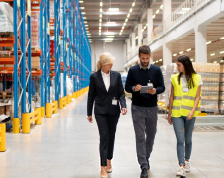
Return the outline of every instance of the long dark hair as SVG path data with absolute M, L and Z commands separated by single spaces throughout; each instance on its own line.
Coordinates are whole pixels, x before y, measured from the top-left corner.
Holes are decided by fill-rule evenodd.
M 194 88 L 195 85 L 193 79 L 193 74 L 197 74 L 196 73 L 193 67 L 192 63 L 189 58 L 189 57 L 184 55 L 179 57 L 178 57 L 177 61 L 183 64 L 185 72 L 186 79 L 187 81 L 187 85 L 189 89 Z M 180 80 L 182 75 L 183 75 L 182 71 L 180 74 L 179 72 L 178 78 L 178 82 L 180 86 Z

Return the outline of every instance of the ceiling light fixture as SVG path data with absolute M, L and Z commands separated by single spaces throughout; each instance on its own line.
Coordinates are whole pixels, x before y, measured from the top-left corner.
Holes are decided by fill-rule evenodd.
M 192 61 L 193 61 L 193 59 L 189 59 Z
M 100 8 L 100 12 L 102 12 L 102 8 Z
M 138 37 L 137 35 L 135 39 L 138 39 Z
M 86 24 L 85 27 L 88 27 L 88 24 Z
M 159 10 L 157 10 L 156 13 L 157 15 L 159 12 Z
M 177 54 L 173 54 L 173 56 L 177 56 Z
M 83 3 L 83 1 L 79 1 L 79 3 Z
M 133 9 L 131 8 L 129 12 L 132 12 Z
M 190 48 L 185 51 L 191 51 L 191 48 Z
M 163 5 L 162 6 L 161 4 L 160 9 L 163 9 Z
M 142 29 L 142 32 L 144 32 L 144 29 Z
M 83 17 L 83 19 L 87 19 L 87 17 Z
M 100 2 L 100 6 L 102 7 L 103 6 L 103 2 Z
M 126 16 L 129 18 L 130 17 L 130 13 Z
M 217 63 L 217 61 L 214 61 L 214 63 Z
M 99 19 L 99 22 L 102 22 L 102 19 Z
M 80 7 L 80 9 L 85 9 L 85 7 Z
M 103 25 L 101 24 L 103 23 L 99 23 L 99 26 Z
M 224 52 L 224 51 L 221 51 L 220 54 L 223 54 Z
M 133 8 L 135 6 L 135 2 L 133 2 L 132 5 Z
M 123 26 L 126 26 L 126 23 L 124 23 Z
M 108 31 L 104 33 L 107 35 L 114 35 L 114 32 L 110 32 Z
M 82 12 L 81 14 L 86 14 L 86 12 Z
M 114 38 L 116 36 L 107 36 L 107 38 Z
M 210 53 L 210 56 L 214 56 L 215 54 L 216 53 L 212 53 L 211 55 Z
M 128 22 L 128 18 L 126 18 L 125 22 Z
M 179 54 L 183 54 L 183 51 L 182 51 L 180 52 L 179 53 Z
M 158 60 L 160 61 L 164 60 L 162 59 Z
M 158 60 L 155 62 L 158 63 Z
M 87 23 L 87 21 L 84 21 L 84 23 Z
M 187 11 L 191 9 L 189 8 L 182 8 L 183 11 Z
M 210 41 L 205 44 L 210 44 L 212 42 Z
M 155 16 L 155 15 L 153 15 L 152 17 L 154 20 Z
M 102 14 L 100 14 L 100 18 L 102 18 Z
M 119 11 L 119 8 L 109 8 L 110 13 L 111 12 L 115 12 Z
M 224 37 L 221 37 L 223 38 L 219 38 L 222 40 L 224 39 Z

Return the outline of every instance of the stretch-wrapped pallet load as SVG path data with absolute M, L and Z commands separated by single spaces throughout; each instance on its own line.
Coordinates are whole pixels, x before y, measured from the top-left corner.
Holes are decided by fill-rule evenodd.
M 203 84 L 201 88 L 202 92 L 201 103 L 201 112 L 211 113 L 218 114 L 219 112 L 219 93 L 220 89 L 219 85 L 220 81 L 220 65 L 216 63 L 193 63 L 194 68 L 196 72 L 202 76 Z
M 4 2 L 0 2 L 0 32 L 13 32 L 13 9 L 9 4 Z
M 165 106 L 168 106 L 169 102 L 170 95 L 171 91 L 171 83 L 170 78 L 171 80 L 171 75 L 178 73 L 176 66 L 176 63 L 172 63 L 166 67 L 165 82 L 165 89 L 166 87 L 165 94 Z
M 54 1 L 50 1 L 50 19 L 54 19 Z
M 158 95 L 158 101 L 161 102 L 165 102 L 165 92 L 163 93 Z M 166 66 L 162 66 L 160 67 L 163 75 L 164 83 L 165 85 L 166 81 L 165 83 L 166 70 Z
M 39 36 L 40 32 L 40 12 L 36 11 L 32 11 L 34 12 L 31 12 L 31 44 L 32 48 L 35 48 L 40 49 L 40 34 Z
M 222 62 L 220 65 L 220 86 L 219 101 L 219 105 L 220 113 L 223 114 L 224 114 L 224 65 Z

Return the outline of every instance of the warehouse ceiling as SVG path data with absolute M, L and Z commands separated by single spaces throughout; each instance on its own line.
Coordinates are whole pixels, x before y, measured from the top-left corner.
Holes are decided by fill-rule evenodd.
M 208 62 L 219 62 L 223 60 L 224 58 L 224 17 L 222 17 L 215 21 L 210 23 L 207 27 L 207 46 Z M 176 59 L 181 55 L 186 55 L 190 57 L 194 62 L 195 60 L 195 33 L 192 33 L 187 36 L 181 39 L 175 41 L 172 45 L 173 62 L 176 62 Z M 162 62 L 158 60 L 163 59 L 163 50 L 161 49 L 154 53 L 153 54 L 153 58 L 154 62 L 158 61 L 158 62 L 154 64 L 158 65 L 162 65 Z
M 83 14 L 85 20 L 86 26 L 89 36 L 90 41 L 101 40 L 105 40 L 109 38 L 113 37 L 113 40 L 124 40 L 128 38 L 131 32 L 135 31 L 137 32 L 136 28 L 135 28 L 138 23 L 142 23 L 144 28 L 147 23 L 146 12 L 147 8 L 152 8 L 155 15 L 153 25 L 154 27 L 158 26 L 162 24 L 162 9 L 161 7 L 163 0 L 101 0 L 82 0 L 84 1 L 79 1 Z M 174 10 L 185 0 L 172 0 L 172 10 Z M 146 38 L 147 29 L 143 33 L 143 37 Z

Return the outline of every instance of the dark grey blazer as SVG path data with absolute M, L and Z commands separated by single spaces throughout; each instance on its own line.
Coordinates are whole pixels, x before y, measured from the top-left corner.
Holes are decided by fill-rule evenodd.
M 97 114 L 108 114 L 106 113 L 113 115 L 121 113 L 120 104 L 122 108 L 126 108 L 126 103 L 125 96 L 120 73 L 114 71 L 110 71 L 110 86 L 108 92 L 107 91 L 102 77 L 101 70 L 98 70 L 100 71 L 91 74 L 89 88 L 87 106 L 87 114 L 88 116 L 92 116 L 93 103 L 95 102 L 94 113 Z M 112 105 L 112 99 L 114 98 L 118 101 L 117 105 Z

